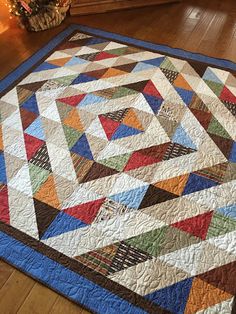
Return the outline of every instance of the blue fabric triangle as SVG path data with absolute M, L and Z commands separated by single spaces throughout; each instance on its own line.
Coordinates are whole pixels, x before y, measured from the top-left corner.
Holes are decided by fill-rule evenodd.
M 88 141 L 85 134 L 83 134 L 71 149 L 72 152 L 79 154 L 79 155 L 88 159 L 93 160 L 93 156 L 91 151 L 90 148 Z
M 88 82 L 92 81 L 97 80 L 96 78 L 89 76 L 83 73 L 82 72 L 79 76 L 72 81 L 71 85 L 82 83 Z
M 149 105 L 155 114 L 159 111 L 160 108 L 163 101 L 163 99 L 162 98 L 158 98 L 147 94 L 143 93 L 144 96 Z
M 28 134 L 41 140 L 44 140 L 45 142 L 45 136 L 42 124 L 40 117 L 37 118 L 37 119 L 32 122 L 24 132 L 27 134 Z
M 236 142 L 234 142 L 232 146 L 231 151 L 229 157 L 229 161 L 234 162 L 232 163 L 236 163 Z
M 145 185 L 138 188 L 127 191 L 110 196 L 109 198 L 117 202 L 125 205 L 130 208 L 135 208 L 136 210 L 139 206 L 147 190 L 149 185 Z
M 87 94 L 82 100 L 79 104 L 78 106 L 80 107 L 84 107 L 88 105 L 100 103 L 101 102 L 106 100 L 108 100 L 102 97 L 98 96 L 97 96 L 91 93 L 89 94 Z
M 194 93 L 193 91 L 186 90 L 181 88 L 175 87 L 175 89 L 178 93 L 181 98 L 182 98 L 183 102 L 187 105 L 189 105 L 193 97 Z
M 183 193 L 183 195 L 189 194 L 194 192 L 202 190 L 213 187 L 218 185 L 218 182 L 216 182 L 212 180 L 202 176 L 198 175 L 194 173 L 191 173 L 185 186 Z
M 231 205 L 217 209 L 217 213 L 218 212 L 223 215 L 227 217 L 229 217 L 235 219 L 236 219 L 236 204 L 232 204 L 234 205 Z
M 153 65 L 142 62 L 140 62 L 133 68 L 132 72 L 137 72 L 150 69 L 151 68 L 155 68 L 155 66 Z
M 88 225 L 78 219 L 63 212 L 60 212 L 53 221 L 48 228 L 42 237 L 42 240 L 48 239 L 48 238 L 60 235 L 61 234 L 71 231 L 87 226 Z
M 151 293 L 145 296 L 145 298 L 159 305 L 165 309 L 169 310 L 171 313 L 176 314 L 183 314 L 185 310 L 186 305 L 188 298 L 192 285 L 193 278 L 188 278 L 184 280 L 167 287 Z
M 81 64 L 88 63 L 88 61 L 75 56 L 73 56 L 64 66 L 64 67 L 69 66 L 71 66 Z
M 196 145 L 192 142 L 192 140 L 189 136 L 185 131 L 181 125 L 179 125 L 176 130 L 172 138 L 172 140 L 173 142 L 184 146 L 187 147 L 194 149 L 196 149 Z
M 142 62 L 152 65 L 156 67 L 159 67 L 163 61 L 164 61 L 165 57 L 158 57 L 160 58 L 156 58 L 148 60 L 142 61 Z
M 117 129 L 115 133 L 113 135 L 111 139 L 112 140 L 114 140 L 125 137 L 135 135 L 140 133 L 144 131 L 141 130 L 138 130 L 138 129 L 127 126 L 128 125 L 121 124 Z
M 0 183 L 6 184 L 7 183 L 6 170 L 5 161 L 4 154 L 2 153 L 0 153 Z
M 203 79 L 206 80 L 213 81 L 222 85 L 224 85 L 216 75 L 208 68 L 207 68 L 203 76 Z
M 38 106 L 35 94 L 33 95 L 26 100 L 21 106 L 21 108 L 23 108 L 27 110 L 36 114 L 39 114 Z
M 44 62 L 36 68 L 33 72 L 43 71 L 44 70 L 48 70 L 52 69 L 59 68 L 59 66 L 52 64 L 51 64 L 47 62 Z
M 90 38 L 86 44 L 87 45 L 91 45 L 103 43 L 109 41 L 106 39 L 93 37 L 91 39 Z

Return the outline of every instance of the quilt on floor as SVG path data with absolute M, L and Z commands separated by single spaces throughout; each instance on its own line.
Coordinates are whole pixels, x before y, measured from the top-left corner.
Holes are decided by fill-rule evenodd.
M 1 98 L 0 109 L 1 120 L 0 131 L 0 217 L 2 230 L 36 250 L 46 251 L 48 257 L 64 265 L 126 301 L 114 313 L 174 313 L 178 314 L 207 313 L 231 313 L 236 292 L 236 188 L 236 77 L 228 71 L 207 66 L 201 71 L 190 62 L 115 41 L 77 31 L 59 45 L 39 64 Z M 97 308 L 98 313 L 113 313 L 112 303 L 107 303 L 102 312 Z M 97 301 L 105 304 L 104 299 L 97 295 Z M 25 258 L 30 265 L 30 258 L 26 253 Z M 92 311 L 97 311 L 84 302 Z

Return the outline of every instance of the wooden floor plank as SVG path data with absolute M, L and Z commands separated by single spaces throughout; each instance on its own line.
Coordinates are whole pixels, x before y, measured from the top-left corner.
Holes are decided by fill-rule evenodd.
M 6 314 L 12 314 L 17 313 L 17 311 L 27 296 L 34 285 L 35 285 L 35 281 L 29 277 L 20 272 L 21 271 L 16 270 L 9 278 L 5 283 L 1 289 L 0 292 L 0 308 L 1 313 Z
M 42 285 L 43 284 L 36 283 L 31 290 L 27 296 L 17 312 L 17 314 L 48 314 L 50 311 L 58 296 L 59 295 L 55 292 Z
M 10 266 L 4 262 L 0 260 L 0 290 L 6 282 L 13 273 L 15 271 L 12 267 L 8 267 Z
M 57 299 L 50 312 L 50 314 L 79 314 L 88 314 L 91 312 L 89 312 L 84 309 L 80 308 L 75 304 L 66 299 L 61 296 L 60 295 Z

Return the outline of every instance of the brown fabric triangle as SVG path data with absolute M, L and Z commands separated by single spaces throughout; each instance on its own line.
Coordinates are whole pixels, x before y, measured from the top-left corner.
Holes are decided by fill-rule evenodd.
M 36 219 L 38 228 L 39 238 L 41 238 L 42 237 L 44 233 L 52 222 L 60 212 L 59 210 L 44 203 L 36 199 L 34 199 L 34 203 L 35 209 Z
M 118 171 L 114 169 L 112 169 L 106 166 L 95 162 L 92 166 L 87 174 L 83 179 L 81 182 L 82 183 L 84 183 L 93 180 L 101 178 L 112 175 L 118 173 Z

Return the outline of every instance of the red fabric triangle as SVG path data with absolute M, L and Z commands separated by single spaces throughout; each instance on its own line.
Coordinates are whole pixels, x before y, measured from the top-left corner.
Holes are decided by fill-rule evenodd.
M 236 103 L 236 96 L 234 96 L 230 90 L 225 86 L 224 87 L 221 93 L 220 98 L 221 100 L 226 101 L 233 103 Z
M 149 80 L 144 89 L 143 92 L 152 96 L 157 97 L 161 97 L 161 95 L 156 88 L 152 82 L 152 81 Z
M 107 118 L 101 115 L 102 116 L 99 116 L 100 121 L 102 125 L 108 139 L 109 140 L 111 140 L 112 137 L 115 132 L 120 125 L 120 123 L 109 118 Z
M 71 216 L 72 216 L 82 221 L 87 224 L 91 224 L 92 222 L 95 218 L 99 210 L 105 199 L 106 198 L 103 198 L 101 199 L 89 202 L 79 205 L 69 208 L 67 208 L 64 212 Z
M 4 222 L 5 223 L 10 224 L 9 206 L 8 201 L 8 191 L 6 185 L 0 192 L 0 221 Z
M 79 94 L 81 95 L 76 95 L 64 98 L 56 99 L 59 101 L 74 107 L 78 105 L 85 96 L 85 94 Z
M 131 156 L 129 160 L 124 169 L 124 171 L 128 171 L 134 169 L 144 166 L 150 165 L 156 163 L 160 161 L 160 159 L 155 157 L 151 156 L 144 155 L 138 152 L 134 152 Z
M 172 226 L 202 239 L 203 240 L 205 240 L 211 220 L 213 215 L 213 211 L 198 215 L 176 223 L 172 224 Z
M 101 52 L 96 56 L 94 61 L 97 61 L 105 59 L 117 57 L 117 55 L 111 54 L 104 51 Z
M 45 142 L 37 138 L 32 136 L 25 133 L 24 134 L 25 146 L 28 160 L 30 160 L 35 154 L 38 150 Z

